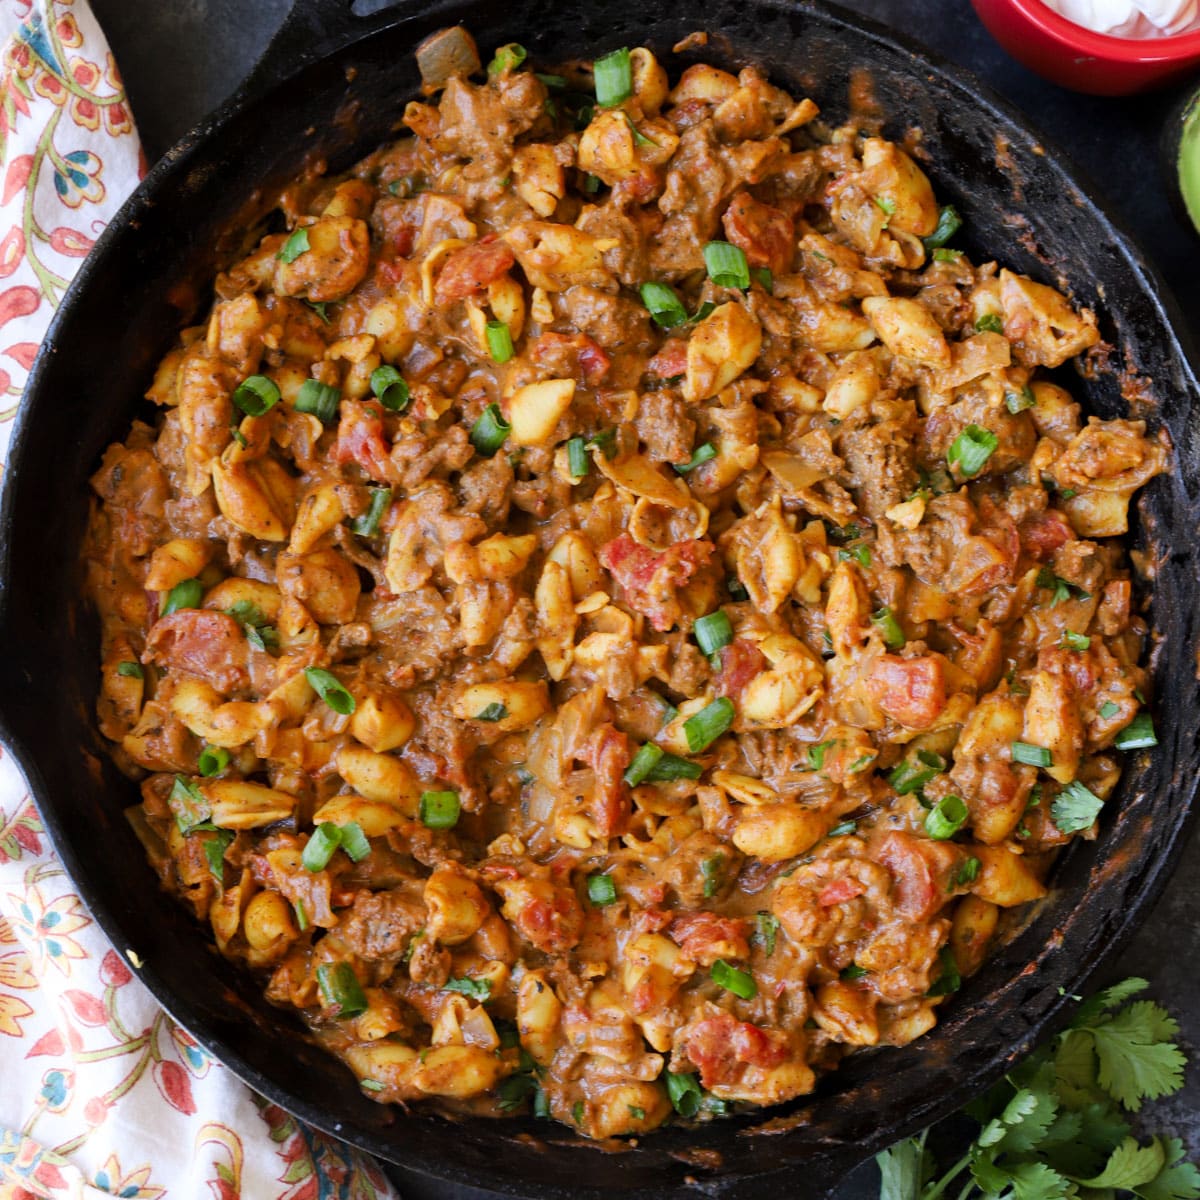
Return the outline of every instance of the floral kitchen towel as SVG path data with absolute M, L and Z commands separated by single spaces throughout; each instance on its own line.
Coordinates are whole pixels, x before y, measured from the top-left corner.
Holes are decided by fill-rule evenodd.
M 0 1200 L 118 1197 L 173 1200 L 369 1200 L 393 1196 L 378 1167 L 254 1094 L 203 1052 L 155 1003 L 93 921 L 53 852 L 15 763 L 0 749 Z M 117 68 L 86 0 L 0 0 L 0 392 L 0 465 L 4 460 L 13 418 L 38 344 L 77 267 L 144 171 L 139 142 Z

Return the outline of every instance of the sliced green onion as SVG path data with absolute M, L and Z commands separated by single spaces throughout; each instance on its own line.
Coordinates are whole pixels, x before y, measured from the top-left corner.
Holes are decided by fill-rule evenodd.
M 632 93 L 632 73 L 630 52 L 628 48 L 620 48 L 596 60 L 593 65 L 596 100 L 601 107 L 614 107 L 629 98 Z
M 966 886 L 975 881 L 979 874 L 982 863 L 977 857 L 971 856 L 959 868 L 954 877 L 955 886 Z
M 298 257 L 310 249 L 307 227 L 302 227 L 293 231 L 285 241 L 276 256 L 280 260 L 289 265 Z
M 651 768 L 645 778 L 646 782 L 666 782 L 682 779 L 698 779 L 704 770 L 700 764 L 669 754 L 663 754 Z
M 934 778 L 945 770 L 946 763 L 940 756 L 928 751 L 918 751 L 917 761 L 906 759 L 896 766 L 888 776 L 888 784 L 900 795 L 907 795 L 920 790 Z
M 704 899 L 713 898 L 719 891 L 723 883 L 725 856 L 718 854 L 702 861 L 701 868 L 704 881 L 703 892 Z
M 773 294 L 773 276 L 770 268 L 764 267 L 752 267 L 750 270 L 750 275 L 753 281 L 758 282 L 763 289 L 769 294 Z
M 278 646 L 278 631 L 269 625 L 255 625 L 247 623 L 242 627 L 248 642 L 255 648 L 265 653 Z
M 1156 746 L 1158 742 L 1152 718 L 1149 713 L 1143 712 L 1138 714 L 1128 726 L 1118 735 L 1114 741 L 1116 748 L 1128 751 Z
M 933 260 L 937 262 L 957 262 L 962 256 L 962 252 L 957 250 L 939 247 L 934 249 L 932 253 Z
M 698 619 L 695 623 L 693 632 L 698 646 L 703 654 L 709 656 L 733 642 L 733 632 L 731 623 L 727 615 L 722 610 L 718 610 Z
M 310 872 L 317 873 L 327 866 L 333 855 L 341 844 L 341 832 L 337 826 L 331 823 L 324 823 L 316 826 L 302 853 L 302 865 Z
M 673 464 L 674 470 L 680 474 L 685 474 L 716 457 L 717 451 L 711 442 L 705 442 L 696 448 L 691 459 L 687 463 L 680 465 Z
M 1014 415 L 1036 406 L 1036 397 L 1031 387 L 1027 384 L 1020 392 L 1010 391 L 1005 393 L 1005 402 L 1007 410 Z
M 1052 589 L 1054 593 L 1051 602 L 1051 608 L 1071 598 L 1071 585 L 1047 568 L 1041 568 L 1035 580 L 1036 586 L 1040 588 Z M 1088 598 L 1086 594 L 1081 591 L 1080 598 Z
M 974 327 L 977 332 L 984 332 L 1003 333 L 1003 325 L 1001 317 L 995 313 L 986 313 L 978 318 L 974 323 Z
M 877 753 L 873 752 L 864 755 L 856 759 L 852 762 L 847 770 L 847 774 L 853 775 L 859 773 L 867 768 L 875 759 Z
M 852 963 L 839 972 L 840 979 L 852 982 L 863 978 L 871 972 L 855 963 Z
M 749 592 L 736 576 L 731 576 L 726 582 L 726 588 L 732 600 L 739 602 L 745 601 L 749 599 Z
M 582 479 L 589 473 L 590 463 L 584 438 L 577 436 L 568 440 L 567 445 L 568 472 L 573 479 Z
M 508 709 L 503 703 L 495 702 L 489 704 L 473 717 L 475 721 L 491 723 L 500 721 L 508 716 Z
M 203 850 L 211 873 L 218 883 L 223 884 L 224 878 L 224 858 L 225 852 L 235 836 L 232 830 L 217 830 L 213 836 L 205 839 L 203 843 Z
M 507 1077 L 496 1086 L 497 1108 L 503 1112 L 512 1112 L 519 1108 L 537 1087 L 536 1081 L 531 1074 L 518 1073 Z
M 597 907 L 603 907 L 615 903 L 617 899 L 617 891 L 615 882 L 609 874 L 599 873 L 587 876 L 586 884 L 588 897 L 590 902 Z
M 675 1073 L 668 1070 L 666 1077 L 667 1090 L 673 1106 L 678 1114 L 686 1118 L 694 1117 L 700 1108 L 703 1097 L 703 1092 L 694 1074 Z
M 1090 637 L 1086 635 L 1073 632 L 1069 630 L 1064 632 L 1063 637 L 1063 642 L 1066 647 L 1078 651 L 1086 651 L 1090 646 Z
M 834 740 L 827 740 L 808 747 L 807 754 L 808 771 L 819 771 L 823 769 L 826 755 L 828 750 L 838 743 Z
M 296 916 L 297 926 L 300 932 L 305 932 L 309 926 L 309 922 L 306 909 L 303 901 L 298 899 L 294 903 L 293 907 Z
M 664 752 L 655 744 L 648 742 L 641 746 L 634 756 L 622 777 L 625 783 L 630 787 L 634 787 L 645 781 L 653 767 L 664 757 Z
M 1060 833 L 1067 835 L 1089 829 L 1095 822 L 1103 806 L 1103 801 L 1082 783 L 1076 780 L 1066 786 L 1055 799 L 1051 806 L 1051 820 Z
M 162 616 L 168 616 L 183 609 L 199 608 L 203 596 L 204 588 L 199 579 L 194 578 L 177 583 L 169 592 L 162 610 Z
M 854 561 L 864 568 L 869 568 L 872 561 L 870 547 L 863 543 L 850 547 L 843 547 L 838 550 L 838 560 L 843 562 Z
M 372 1092 L 379 1092 L 385 1090 L 385 1085 L 380 1081 L 372 1079 L 364 1079 L 359 1081 L 362 1089 Z
M 1120 706 L 1111 701 L 1107 701 L 1099 708 L 1099 716 L 1103 719 L 1107 720 L 1117 715 L 1120 711 Z
M 514 354 L 513 342 L 509 326 L 504 322 L 492 320 L 486 323 L 486 339 L 491 357 L 497 364 L 503 364 L 512 358 Z
M 942 947 L 939 953 L 939 961 L 941 972 L 926 994 L 931 997 L 951 994 L 960 989 L 962 981 L 960 971 L 952 948 L 948 945 Z
M 884 606 L 871 615 L 871 621 L 882 633 L 886 646 L 892 649 L 902 648 L 906 643 L 906 637 L 892 609 L 888 606 Z
M 709 277 L 716 286 L 730 288 L 747 289 L 750 285 L 749 265 L 744 252 L 741 248 L 724 241 L 712 241 L 703 246 L 703 255 Z
M 324 424 L 329 424 L 337 418 L 342 392 L 337 388 L 322 383 L 314 379 L 307 379 L 301 386 L 296 396 L 293 407 L 297 413 L 314 415 Z
M 262 416 L 280 400 L 280 391 L 276 384 L 265 375 L 251 375 L 235 388 L 232 398 L 234 405 L 249 416 Z
M 374 370 L 370 377 L 370 386 L 373 393 L 384 407 L 391 411 L 402 412 L 408 407 L 411 398 L 408 386 L 398 369 L 389 365 L 382 365 Z
M 1010 744 L 1012 762 L 1043 768 L 1050 767 L 1053 763 L 1052 755 L 1049 749 L 1021 741 L 1015 741 Z
M 140 663 L 133 661 L 122 661 L 117 664 L 117 673 L 119 676 L 140 679 L 144 679 L 144 670 Z
M 600 431 L 588 437 L 585 443 L 586 448 L 599 448 L 607 460 L 611 460 L 616 456 L 617 450 L 616 429 L 609 429 Z
M 640 1121 L 645 1119 L 645 1112 L 643 1108 L 632 1105 L 627 1105 L 628 1110 L 632 1118 Z
M 168 804 L 182 833 L 186 834 L 199 825 L 209 820 L 211 813 L 211 808 L 207 799 L 196 783 L 184 776 L 177 774 L 168 797 Z
M 429 791 L 421 793 L 419 809 L 419 820 L 428 828 L 442 830 L 454 828 L 459 820 L 461 809 L 459 795 L 453 791 Z
M 230 755 L 227 749 L 217 746 L 210 746 L 206 745 L 198 757 L 198 769 L 200 774 L 205 777 L 210 777 L 218 775 L 227 767 L 230 761 Z
M 670 329 L 687 322 L 688 316 L 683 304 L 675 290 L 668 285 L 659 282 L 649 281 L 641 285 L 640 294 L 643 302 L 656 324 L 665 329 Z
M 353 862 L 359 862 L 370 854 L 370 843 L 360 825 L 352 821 L 340 826 L 341 847 Z
M 836 837 L 852 835 L 857 831 L 857 822 L 854 820 L 848 820 L 842 822 L 830 829 L 827 835 L 829 837 Z
M 248 448 L 248 439 L 241 432 L 237 426 L 231 426 L 230 433 L 234 441 L 243 449 Z
M 955 795 L 946 795 L 927 814 L 924 825 L 926 833 L 936 840 L 945 840 L 951 838 L 961 829 L 968 819 L 968 810 L 963 800 Z
M 318 985 L 326 1006 L 336 1010 L 338 1019 L 347 1019 L 355 1017 L 366 1011 L 368 1006 L 364 992 L 350 964 L 341 961 L 335 965 L 326 963 L 318 966 L 317 971 Z
M 937 225 L 933 233 L 922 240 L 927 249 L 934 249 L 944 246 L 962 226 L 963 222 L 955 207 L 950 205 L 940 207 Z
M 350 529 L 354 534 L 364 537 L 372 537 L 377 535 L 382 518 L 389 508 L 392 500 L 392 489 L 388 487 L 369 487 L 370 499 L 367 511 L 350 521 Z
M 549 1119 L 552 1115 L 548 1098 L 543 1088 L 539 1084 L 536 1088 L 533 1095 L 532 1110 L 534 1117 L 540 1119 Z
M 327 307 L 329 302 L 325 301 L 317 302 L 305 301 L 309 308 L 313 310 L 323 323 L 329 324 L 331 320 L 328 314 Z
M 629 115 L 625 112 L 624 117 L 633 138 L 635 145 L 644 146 L 648 145 L 657 146 L 660 144 L 653 139 L 639 130 Z
M 544 73 L 535 73 L 535 77 L 548 88 L 554 90 L 561 90 L 567 88 L 567 81 L 565 77 L 561 75 Z
M 711 979 L 720 987 L 743 999 L 749 1000 L 757 995 L 757 986 L 752 975 L 731 965 L 721 958 L 713 963 L 710 974 Z
M 698 753 L 704 750 L 729 729 L 733 722 L 735 714 L 733 702 L 727 697 L 720 697 L 684 722 L 684 733 L 691 753 Z
M 589 173 L 584 176 L 584 192 L 590 195 L 595 195 L 600 189 L 602 182 L 599 177 Z
M 989 430 L 974 424 L 969 424 L 955 439 L 947 453 L 947 463 L 952 467 L 957 466 L 962 477 L 968 479 L 978 475 L 999 444 L 998 436 Z
M 491 990 L 491 981 L 487 979 L 474 979 L 466 977 L 449 978 L 440 990 L 461 994 L 480 1001 L 486 1001 L 490 998 Z
M 497 48 L 493 58 L 487 68 L 487 73 L 491 77 L 514 70 L 524 62 L 527 56 L 527 50 L 518 43 L 511 43 Z
M 511 431 L 511 425 L 505 421 L 498 406 L 494 403 L 487 406 L 470 431 L 470 440 L 477 452 L 486 457 L 492 457 L 501 447 Z
M 357 707 L 354 697 L 329 670 L 310 667 L 305 669 L 305 676 L 309 683 L 329 708 L 340 715 L 352 715 Z
M 756 925 L 754 940 L 763 947 L 764 952 L 767 956 L 771 956 L 775 950 L 780 921 L 774 914 L 766 911 L 758 911 L 755 918 Z
M 583 1100 L 577 1100 L 572 1107 L 572 1116 L 574 1123 L 578 1126 L 582 1126 L 585 1114 L 585 1106 Z

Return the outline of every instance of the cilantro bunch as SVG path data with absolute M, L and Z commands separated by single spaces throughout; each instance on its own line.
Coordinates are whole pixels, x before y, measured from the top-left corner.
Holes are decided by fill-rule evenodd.
M 1123 1113 L 1139 1111 L 1143 1102 L 1174 1093 L 1182 1087 L 1185 1057 L 1174 1041 L 1178 1025 L 1159 1005 L 1147 1000 L 1128 1001 L 1149 985 L 1136 977 L 1107 989 L 1082 1005 L 1068 1029 L 1037 1050 L 965 1112 L 980 1128 L 964 1156 L 941 1176 L 925 1142 L 929 1131 L 901 1142 L 876 1157 L 881 1173 L 881 1200 L 1041 1200 L 1111 1200 L 1116 1191 L 1130 1192 L 1145 1200 L 1199 1200 L 1200 1169 L 1185 1160 L 1181 1141 L 1156 1135 L 1143 1145 L 1134 1135 Z

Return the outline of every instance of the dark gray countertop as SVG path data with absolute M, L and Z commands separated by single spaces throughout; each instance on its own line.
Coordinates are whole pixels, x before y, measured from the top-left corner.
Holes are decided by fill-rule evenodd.
M 1200 326 L 1200 240 L 1177 221 L 1166 203 L 1157 162 L 1158 135 L 1178 92 L 1131 99 L 1100 99 L 1071 94 L 1039 80 L 1003 54 L 980 26 L 965 0 L 843 0 L 846 6 L 917 37 L 938 53 L 974 71 L 984 82 L 1022 109 L 1053 144 L 1065 149 L 1093 180 L 1173 289 L 1184 313 Z M 91 0 L 126 79 L 131 102 L 151 161 L 237 86 L 284 17 L 290 0 Z M 1182 1024 L 1184 1042 L 1194 1060 L 1200 1052 L 1200 829 L 1196 829 L 1171 885 L 1133 945 L 1109 975 L 1112 979 L 1140 973 L 1152 981 L 1154 995 L 1174 1011 Z M 1153 1108 L 1155 1126 L 1182 1137 L 1194 1161 L 1200 1159 L 1200 1065 L 1193 1065 L 1185 1091 Z M 396 1174 L 410 1200 L 483 1200 L 493 1194 Z M 878 1174 L 870 1163 L 852 1174 L 838 1191 L 838 1200 L 865 1200 L 878 1194 Z

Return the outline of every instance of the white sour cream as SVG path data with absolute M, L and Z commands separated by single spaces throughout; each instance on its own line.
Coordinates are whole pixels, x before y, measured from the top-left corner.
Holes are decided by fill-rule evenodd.
M 1089 30 L 1114 36 L 1135 38 L 1173 35 L 1200 29 L 1200 0 L 1044 0 L 1047 6 L 1069 20 Z

